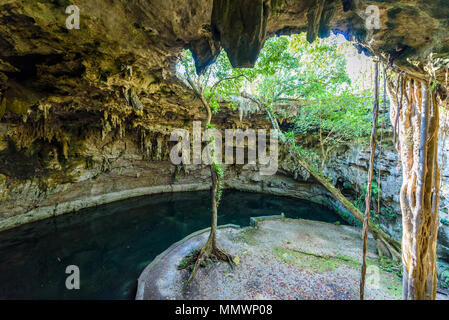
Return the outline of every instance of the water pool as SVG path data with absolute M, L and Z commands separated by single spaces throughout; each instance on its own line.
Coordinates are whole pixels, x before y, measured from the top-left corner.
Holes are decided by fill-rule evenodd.
M 154 195 L 116 202 L 28 224 L 0 233 L 0 299 L 134 299 L 138 275 L 157 255 L 174 243 L 191 233 L 210 226 L 210 193 L 205 191 Z M 308 219 L 328 222 L 346 224 L 336 213 L 325 207 L 306 201 L 284 197 L 235 191 L 225 191 L 218 212 L 218 224 L 234 223 L 243 226 L 249 225 L 249 216 L 277 215 L 283 212 L 287 217 Z M 67 290 L 65 286 L 66 277 L 65 270 L 68 265 L 77 265 L 80 270 L 80 290 Z

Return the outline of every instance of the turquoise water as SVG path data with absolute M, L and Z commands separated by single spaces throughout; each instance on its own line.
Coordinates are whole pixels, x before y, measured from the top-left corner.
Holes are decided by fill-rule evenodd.
M 174 243 L 191 233 L 210 226 L 210 192 L 188 192 L 154 195 L 121 201 L 27 224 L 17 228 L 0 233 L 0 299 L 134 299 L 138 277 L 147 264 L 157 255 Z M 219 209 L 218 224 L 234 223 L 243 226 L 249 225 L 249 216 L 277 215 L 283 212 L 287 217 L 345 223 L 336 213 L 322 206 L 301 200 L 262 194 L 231 191 L 225 191 Z M 69 265 L 77 265 L 80 271 L 80 290 L 67 290 L 65 286 L 66 277 L 65 268 Z

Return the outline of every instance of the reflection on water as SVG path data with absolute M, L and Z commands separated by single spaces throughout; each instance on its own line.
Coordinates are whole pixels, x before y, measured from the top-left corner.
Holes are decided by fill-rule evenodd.
M 80 212 L 43 220 L 0 233 L 0 299 L 134 299 L 138 275 L 152 259 L 173 243 L 193 232 L 209 226 L 210 220 L 210 201 L 209 192 L 188 192 L 184 193 L 162 194 L 130 199 L 80 211 Z M 288 217 L 345 223 L 338 215 L 326 208 L 306 201 L 262 194 L 231 191 L 226 191 L 219 207 L 219 224 L 231 223 L 245 226 L 249 224 L 249 217 L 284 213 Z M 65 267 L 73 264 L 80 268 L 80 290 L 66 290 L 65 285 Z

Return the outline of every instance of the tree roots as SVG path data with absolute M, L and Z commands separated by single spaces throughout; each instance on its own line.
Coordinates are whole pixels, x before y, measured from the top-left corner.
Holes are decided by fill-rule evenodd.
M 232 269 L 234 266 L 233 257 L 229 254 L 226 253 L 222 250 L 218 248 L 215 241 L 211 241 L 209 237 L 209 239 L 203 248 L 199 251 L 197 251 L 188 258 L 189 260 L 185 263 L 178 269 L 184 269 L 190 266 L 195 263 L 186 285 L 190 284 L 197 272 L 199 267 L 206 267 L 206 261 L 209 259 L 213 261 L 224 261 L 229 263 Z

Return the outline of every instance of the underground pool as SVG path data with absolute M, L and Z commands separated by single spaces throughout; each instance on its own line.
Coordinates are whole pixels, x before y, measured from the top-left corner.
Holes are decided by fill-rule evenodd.
M 134 299 L 138 277 L 141 272 L 155 257 L 175 242 L 195 231 L 208 227 L 210 223 L 210 193 L 205 191 L 153 195 L 116 202 L 24 225 L 0 233 L 0 299 Z M 243 226 L 249 225 L 249 218 L 253 216 L 276 215 L 283 212 L 287 217 L 308 219 L 328 222 L 346 224 L 337 214 L 327 208 L 307 201 L 271 195 L 233 191 L 226 191 L 220 204 L 218 219 L 219 224 L 235 224 Z M 65 284 L 67 276 L 65 272 L 67 265 L 77 265 L 80 271 L 80 290 L 67 290 Z

